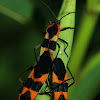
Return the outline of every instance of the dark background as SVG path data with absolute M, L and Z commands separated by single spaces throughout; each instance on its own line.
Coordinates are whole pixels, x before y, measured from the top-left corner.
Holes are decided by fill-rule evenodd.
M 19 74 L 32 65 L 34 65 L 35 61 L 34 52 L 34 47 L 39 44 L 42 43 L 44 34 L 43 33 L 48 25 L 49 25 L 48 21 L 54 21 L 55 19 L 51 14 L 49 10 L 43 4 L 37 0 L 34 1 L 30 0 L 31 1 L 25 0 L 20 0 L 16 1 L 12 0 L 1 0 L 0 3 L 1 1 L 0 5 L 6 8 L 11 10 L 16 13 L 17 11 L 17 13 L 25 18 L 25 21 L 21 22 L 16 20 L 13 18 L 8 15 L 10 14 L 1 13 L 6 11 L 1 9 L 0 14 L 0 99 L 3 100 L 18 100 L 19 90 L 20 87 L 22 86 L 18 79 Z M 95 27 L 95 29 L 93 35 L 89 44 L 88 49 L 86 53 L 85 58 L 89 58 L 92 54 L 94 54 L 99 51 L 100 51 L 100 17 Z M 86 11 L 86 1 L 84 0 L 77 0 L 76 11 L 78 12 L 76 15 L 76 21 L 75 28 L 76 26 L 75 36 L 77 35 L 77 31 L 79 26 L 80 26 L 81 21 L 82 13 Z M 57 17 L 58 14 L 63 0 L 46 0 L 46 3 L 49 4 L 50 8 L 51 8 Z M 99 92 L 91 99 L 94 100 L 98 100 L 100 99 Z M 37 53 L 39 57 L 39 49 L 37 52 Z M 83 64 L 86 60 L 88 59 L 84 59 Z M 97 98 L 98 96 L 99 98 L 99 99 Z

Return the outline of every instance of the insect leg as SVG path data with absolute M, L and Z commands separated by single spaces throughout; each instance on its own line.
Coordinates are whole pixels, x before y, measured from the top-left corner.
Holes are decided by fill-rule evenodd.
M 18 78 L 21 84 L 24 84 L 24 82 L 21 77 L 22 76 L 28 71 L 33 69 L 35 67 L 32 66 L 30 67 L 19 75 Z
M 34 50 L 36 62 L 38 63 L 36 52 L 36 48 L 37 49 L 41 47 L 41 44 L 40 44 L 36 46 L 35 46 Z
M 60 46 L 57 42 L 58 48 L 59 48 L 55 58 L 54 61 L 56 59 L 60 50 Z
M 65 80 L 60 84 L 53 88 L 50 86 L 51 87 L 51 91 L 48 92 L 44 91 L 44 93 L 39 93 L 40 95 L 44 94 L 48 94 L 55 91 L 53 90 L 55 89 L 62 85 L 67 81 L 71 80 L 72 78 Z M 48 83 L 47 82 L 47 84 L 48 84 Z M 49 82 L 49 84 L 50 84 L 50 83 Z
M 73 80 L 73 81 L 68 87 L 72 86 L 75 82 L 75 80 L 68 66 L 69 61 L 68 60 L 67 67 L 67 68 Z
M 68 43 L 64 40 L 60 38 L 58 38 L 59 40 L 67 44 L 67 45 L 64 50 L 64 51 L 67 57 L 68 57 L 68 55 L 65 51 L 67 49 L 68 45 Z
M 35 67 L 32 66 L 30 67 L 19 75 L 18 78 L 21 84 L 24 84 L 24 82 L 21 77 L 22 76 L 28 71 L 33 69 Z M 37 45 L 34 49 L 35 57 L 37 64 L 38 62 L 36 54 L 36 49 L 40 47 L 42 45 L 41 44 Z
M 67 27 L 62 29 L 59 31 L 63 31 L 69 29 L 76 29 L 72 27 Z
M 46 90 L 46 89 L 48 86 L 51 90 L 52 87 L 50 79 L 50 71 L 49 74 L 45 82 L 46 84 L 46 86 L 43 91 L 45 92 L 41 93 L 39 94 L 41 95 L 47 93 Z
M 39 95 L 43 95 L 46 94 L 52 97 L 54 96 L 50 93 L 53 92 L 52 89 L 53 91 L 51 83 L 49 77 L 47 82 L 47 79 L 46 82 L 47 85 L 42 93 L 39 93 Z M 50 91 L 47 92 L 46 89 L 48 87 L 50 87 Z
M 26 70 L 23 72 L 18 76 L 20 83 L 24 84 L 24 82 L 21 78 L 22 74 L 23 75 L 28 71 L 33 69 L 35 67 L 32 66 L 30 67 Z M 34 49 L 35 57 L 37 64 L 38 62 L 36 54 L 36 49 L 40 47 L 42 45 L 41 44 L 37 45 Z

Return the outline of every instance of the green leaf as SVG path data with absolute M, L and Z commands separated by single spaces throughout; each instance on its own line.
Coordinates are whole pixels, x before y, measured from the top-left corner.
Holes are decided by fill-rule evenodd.
M 75 12 L 76 6 L 76 0 L 64 0 L 62 4 L 61 9 L 59 13 L 58 18 L 59 19 L 65 15 L 66 14 L 71 12 Z M 67 46 L 66 52 L 68 55 L 70 57 L 72 45 L 74 33 L 74 29 L 67 29 L 67 30 L 60 32 L 59 37 L 60 38 L 64 40 L 68 43 L 68 48 Z M 74 27 L 75 23 L 75 13 L 71 13 L 73 14 L 70 14 L 64 17 L 61 21 L 60 25 L 60 29 L 62 29 L 68 27 Z M 62 52 L 62 54 L 59 53 L 58 57 L 62 59 L 66 67 L 69 58 L 65 55 L 64 50 L 66 46 L 66 44 L 58 40 L 57 42 L 59 43 L 60 47 L 60 52 Z M 56 53 L 58 50 L 59 49 L 56 49 Z
M 71 61 L 69 65 L 72 69 L 71 69 L 73 72 L 75 77 L 76 74 L 76 78 L 78 74 L 77 73 L 79 72 L 81 65 L 83 62 L 86 52 L 88 48 L 88 46 L 93 35 L 93 34 L 95 27 L 96 24 L 98 20 L 99 16 L 99 14 L 89 13 L 87 11 L 85 12 L 84 12 L 80 22 L 79 28 L 77 32 L 76 31 L 77 35 L 75 38 L 74 44 L 72 52 Z
M 17 21 L 22 24 L 23 24 L 28 20 L 30 19 L 30 15 L 32 14 L 32 7 L 33 7 L 35 6 L 31 4 L 29 0 L 0 0 L 0 13 L 4 14 L 4 15 L 8 16 L 13 19 Z
M 92 98 L 95 97 L 96 93 L 100 90 L 96 88 L 100 87 L 99 86 L 100 82 L 100 77 L 99 79 L 100 75 L 100 52 L 99 52 L 93 56 L 92 57 L 90 60 L 89 58 L 85 66 L 84 65 L 84 69 L 79 71 L 78 78 L 75 83 L 75 84 L 72 88 L 72 90 L 68 92 L 69 94 L 69 98 L 72 100 L 77 100 L 78 97 L 80 100 L 85 100 L 83 99 L 88 100 L 94 99 Z M 84 92 L 84 96 L 83 94 Z
M 100 52 L 97 53 L 93 56 L 92 57 L 90 60 L 89 58 L 85 66 L 84 67 L 83 71 L 80 73 L 81 75 L 80 79 L 83 79 L 87 74 L 88 76 L 88 72 L 89 74 L 92 70 L 96 69 L 94 68 L 98 66 L 96 65 L 100 65 Z
M 87 8 L 89 12 L 100 13 L 100 0 L 87 0 Z
M 79 81 L 78 83 L 74 89 L 74 90 L 69 99 L 72 100 L 93 100 L 93 99 L 99 91 L 100 89 L 100 61 L 99 64 L 95 65 L 93 69 L 90 71 L 89 72 L 83 79 L 80 83 Z M 90 67 L 92 67 L 91 65 Z

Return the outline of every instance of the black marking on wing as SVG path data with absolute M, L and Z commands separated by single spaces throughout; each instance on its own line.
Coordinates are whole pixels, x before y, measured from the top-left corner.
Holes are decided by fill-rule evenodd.
M 54 91 L 59 92 L 61 91 L 66 92 L 68 91 L 68 83 L 61 84 L 57 83 L 53 83 L 53 87 L 55 88 Z
M 33 90 L 38 92 L 41 88 L 43 84 L 40 82 L 34 82 L 34 83 L 31 88 Z
M 31 87 L 33 83 L 33 82 L 32 78 L 28 78 L 25 83 L 24 86 L 28 88 L 32 88 Z
M 49 40 L 50 39 L 44 39 L 43 44 L 42 42 L 42 47 L 47 48 L 48 48 Z
M 54 73 L 58 76 L 58 79 L 63 81 L 65 76 L 66 71 L 65 68 L 63 61 L 59 58 L 58 58 L 56 59 L 55 60 L 53 65 L 53 69 Z
M 49 49 L 53 50 L 54 52 L 56 48 L 56 42 L 52 41 L 50 41 L 49 44 Z
M 49 51 L 44 51 L 44 52 L 40 57 L 40 59 L 38 63 L 35 67 L 34 74 L 34 78 L 40 78 L 41 76 L 42 75 L 48 73 L 50 69 L 52 60 L 51 59 Z
M 35 82 L 31 79 L 33 78 L 28 78 L 26 82 L 25 83 L 25 87 L 30 88 L 35 91 L 39 91 L 43 84 L 40 82 Z
M 64 97 L 64 95 L 60 95 L 59 99 L 57 100 L 66 100 Z
M 20 96 L 20 100 L 31 100 L 30 95 L 30 91 L 27 91 L 27 92 L 23 94 Z

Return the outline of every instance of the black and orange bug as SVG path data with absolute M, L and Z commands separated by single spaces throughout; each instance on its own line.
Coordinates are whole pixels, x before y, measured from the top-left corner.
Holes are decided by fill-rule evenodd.
M 67 69 L 69 72 L 71 76 L 71 77 L 72 78 L 68 79 L 65 67 L 63 62 L 60 58 L 56 58 L 52 66 L 52 84 L 50 87 L 51 89 L 51 91 L 47 92 L 45 91 L 42 93 L 39 94 L 47 94 L 51 96 L 53 96 L 49 93 L 54 92 L 54 100 L 68 100 L 68 88 L 74 84 L 75 82 L 75 80 L 72 74 L 71 75 L 71 71 L 70 71 L 68 66 L 69 60 L 67 64 Z M 68 84 L 69 79 L 70 80 L 73 79 L 73 81 L 69 86 Z M 49 79 L 49 83 L 51 83 L 50 81 Z
M 34 100 L 39 91 L 46 80 L 48 76 L 48 74 L 51 68 L 52 64 L 52 60 L 50 54 L 51 50 L 50 53 L 49 50 L 51 49 L 52 50 L 53 49 L 54 50 L 55 49 L 52 43 L 49 39 L 48 34 L 48 32 L 45 36 L 45 38 L 42 44 L 37 46 L 36 47 L 34 50 L 40 46 L 41 46 L 40 54 L 40 58 L 39 62 L 36 57 L 36 59 L 37 63 L 34 67 L 35 68 L 31 67 L 27 70 L 27 71 L 31 69 L 32 69 L 32 71 L 29 75 L 27 80 L 25 81 L 23 85 L 24 85 L 24 87 L 22 91 L 21 90 L 21 94 L 19 94 L 19 100 Z M 20 82 L 21 80 L 22 84 L 23 82 L 20 77 L 19 75 Z M 52 47 L 54 48 L 50 49 L 52 48 L 49 49 L 48 47 Z M 58 47 L 60 48 L 59 45 L 58 43 Z M 22 72 L 21 76 L 23 74 Z M 35 55 L 36 56 L 36 52 Z M 59 53 L 59 50 L 58 51 Z
M 19 100 L 34 100 L 39 91 L 46 80 L 49 72 L 52 67 L 53 69 L 53 82 L 55 90 L 54 91 L 54 99 L 57 100 L 59 99 L 60 100 L 61 95 L 66 96 L 62 94 L 58 94 L 59 93 L 59 89 L 58 92 L 55 87 L 62 87 L 60 86 L 64 87 L 66 82 L 67 82 L 68 85 L 67 79 L 68 81 L 68 79 L 66 76 L 64 80 L 63 78 L 63 81 L 59 83 L 58 81 L 60 81 L 59 79 L 59 75 L 56 74 L 55 69 L 57 69 L 56 61 L 57 62 L 62 62 L 62 60 L 58 60 L 57 56 L 58 54 L 58 52 L 55 59 L 53 62 L 56 47 L 56 43 L 60 49 L 59 43 L 58 45 L 57 41 L 58 39 L 65 43 L 67 44 L 66 48 L 64 50 L 65 54 L 68 56 L 66 52 L 65 51 L 68 45 L 69 44 L 65 41 L 59 38 L 58 38 L 59 32 L 67 29 L 73 29 L 75 28 L 68 27 L 61 30 L 60 29 L 60 20 L 67 15 L 71 14 L 72 13 L 76 13 L 74 12 L 73 12 L 69 13 L 65 15 L 59 20 L 58 20 L 49 26 L 47 27 L 45 37 L 43 42 L 44 43 L 40 45 L 35 48 L 39 48 L 37 47 L 41 46 L 40 56 L 40 60 L 38 62 L 36 57 L 37 64 L 33 69 L 28 78 L 24 84 L 24 87 L 20 95 L 19 96 Z M 55 85 L 55 81 L 56 81 L 55 77 L 57 77 L 58 79 L 57 84 Z M 60 67 L 58 65 L 58 69 L 61 67 L 65 68 L 65 66 L 61 65 L 60 66 Z M 62 90 L 60 90 L 61 93 L 65 91 Z M 68 93 L 67 92 L 67 91 L 64 92 Z M 55 98 L 57 97 L 58 99 Z M 63 97 L 66 98 L 68 97 Z M 35 55 L 36 56 L 36 52 Z M 64 77 L 63 75 L 62 77 Z M 56 95 L 56 91 L 57 93 Z M 58 51 L 59 53 L 59 50 Z
M 47 40 L 49 41 L 48 45 L 49 49 L 48 47 L 50 54 L 50 56 L 53 62 L 54 62 L 52 66 L 52 70 L 53 72 L 52 74 L 53 78 L 52 76 L 53 81 L 52 79 L 53 83 L 53 88 L 52 88 L 54 91 L 54 99 L 57 100 L 58 100 L 57 98 L 59 97 L 59 100 L 60 100 L 60 97 L 61 99 L 63 95 L 64 98 L 67 98 L 67 90 L 69 86 L 68 85 L 68 81 L 69 79 L 67 77 L 67 73 L 64 72 L 66 72 L 65 67 L 62 60 L 60 58 L 58 59 L 59 58 L 54 59 L 54 57 L 57 41 L 58 39 L 63 42 L 67 44 L 67 45 L 64 50 L 64 51 L 67 56 L 68 57 L 67 53 L 65 51 L 68 45 L 68 43 L 62 39 L 58 38 L 58 37 L 60 30 L 60 20 L 57 21 L 49 26 L 47 27 L 46 32 L 46 38 L 49 34 L 49 40 L 45 38 L 44 41 L 48 41 Z M 59 77 L 62 77 L 62 80 L 59 79 Z M 69 69 L 68 67 L 68 71 L 71 73 Z M 60 89 L 57 89 L 56 87 L 59 86 L 58 88 Z M 46 44 L 47 44 L 47 42 L 43 42 Z M 46 92 L 42 94 L 47 94 Z M 73 75 L 72 78 L 74 81 Z M 68 28 L 66 28 L 67 29 L 70 28 L 69 26 Z M 62 30 L 65 30 L 65 27 L 64 29 Z M 74 83 L 73 81 L 72 85 Z M 57 52 L 57 54 L 56 57 L 58 54 Z M 74 13 L 73 11 L 72 13 Z M 60 96 L 61 94 L 61 98 Z
M 35 51 L 35 55 L 37 63 L 34 67 L 31 67 L 25 71 L 20 75 L 19 75 L 19 79 L 24 86 L 23 90 L 22 90 L 20 95 L 19 93 L 19 100 L 34 100 L 39 91 L 46 80 L 48 76 L 48 74 L 51 68 L 52 64 L 52 59 L 51 59 L 49 50 L 51 50 L 47 47 L 50 46 L 54 48 L 53 46 L 54 45 L 49 43 L 49 38 L 47 33 L 44 38 L 44 40 L 42 44 L 35 47 L 34 50 L 41 46 L 40 55 L 40 60 L 38 61 L 36 56 L 36 52 Z M 33 70 L 32 71 L 29 75 L 27 80 L 23 83 L 22 79 L 20 77 L 22 75 L 27 71 L 29 70 Z M 59 48 L 60 48 L 59 44 L 57 44 Z M 58 51 L 59 53 L 59 50 Z
M 54 61 L 52 68 L 53 67 L 52 77 L 53 76 L 52 78 L 53 88 L 52 88 L 54 92 L 54 100 L 68 100 L 68 95 L 67 97 L 68 93 L 68 88 L 75 83 L 74 77 L 72 75 L 68 67 L 68 62 L 67 65 L 67 69 L 71 75 L 72 78 L 68 79 L 67 74 L 63 61 L 59 58 L 55 59 L 55 63 Z M 69 79 L 73 79 L 73 81 L 69 86 L 68 84 L 68 80 L 71 80 Z
M 53 85 L 52 89 L 54 93 L 54 100 L 66 100 L 68 99 L 67 95 L 68 87 L 69 87 L 75 83 L 75 80 L 72 74 L 71 73 L 71 72 L 68 67 L 68 63 L 67 66 L 67 68 L 72 78 L 70 78 L 74 80 L 73 81 L 69 86 L 68 84 L 68 80 L 71 80 L 69 79 L 68 79 L 67 75 L 63 61 L 59 58 L 58 58 L 54 59 L 54 55 L 55 53 L 55 48 L 54 50 L 50 48 L 52 47 L 50 45 L 49 47 L 50 51 L 49 49 L 51 59 L 53 60 L 53 59 L 55 60 L 52 62 L 54 62 L 52 66 L 52 81 Z M 68 46 L 68 44 L 65 40 L 58 38 L 60 31 L 63 31 L 67 29 L 75 29 L 71 27 L 67 27 L 61 30 L 60 29 L 60 20 L 66 16 L 72 13 L 76 13 L 75 12 L 71 12 L 67 14 L 66 14 L 59 20 L 58 21 L 54 13 L 53 12 L 46 3 L 42 1 L 50 10 L 55 17 L 57 21 L 52 24 L 51 25 L 47 27 L 46 32 L 47 33 L 51 36 L 49 36 L 49 42 L 50 40 L 49 45 L 51 41 L 53 45 L 52 46 L 56 47 L 57 41 L 58 39 L 63 42 L 67 44 L 67 45 L 64 50 L 65 53 L 67 57 L 68 57 L 67 53 L 65 51 Z M 47 93 L 49 92 L 44 92 Z

